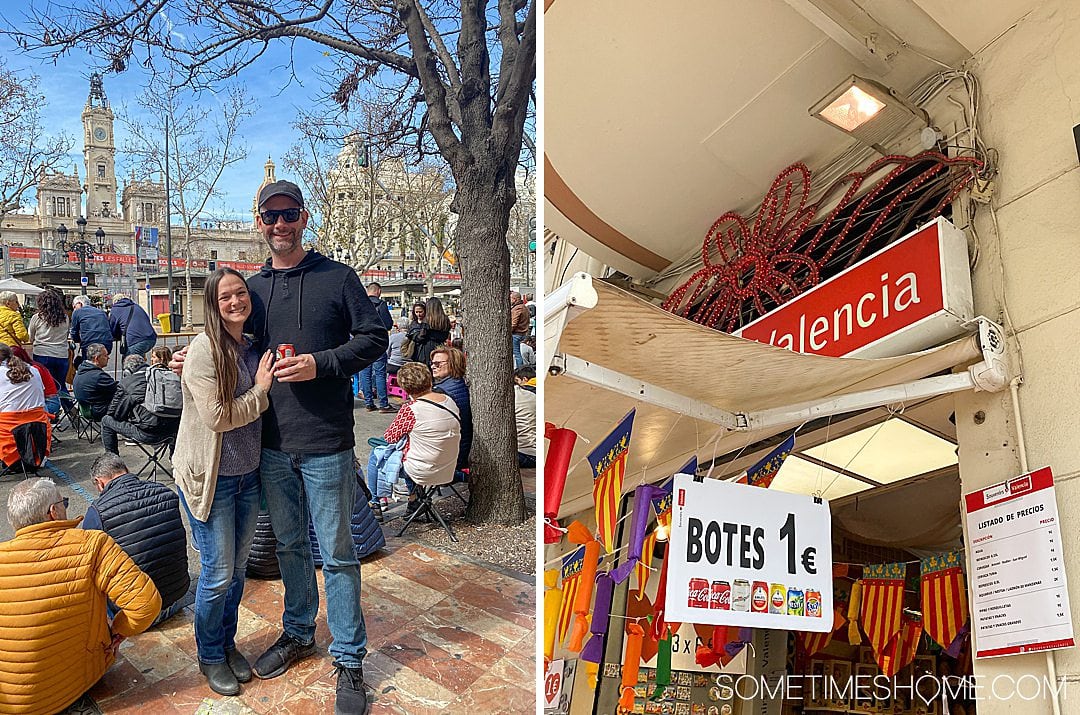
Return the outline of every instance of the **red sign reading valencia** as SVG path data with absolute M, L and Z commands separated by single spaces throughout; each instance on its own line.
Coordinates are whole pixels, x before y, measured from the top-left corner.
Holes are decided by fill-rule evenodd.
M 737 331 L 741 337 L 800 352 L 831 356 L 859 355 L 865 357 L 896 354 L 928 347 L 959 332 L 960 324 L 971 317 L 970 278 L 967 273 L 966 246 L 963 234 L 942 218 L 922 227 Z M 884 343 L 898 335 L 906 337 L 891 348 Z

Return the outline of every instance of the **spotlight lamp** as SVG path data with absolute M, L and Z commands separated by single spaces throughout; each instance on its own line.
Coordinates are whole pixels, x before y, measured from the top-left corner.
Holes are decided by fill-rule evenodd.
M 929 117 L 925 111 L 913 106 L 894 90 L 871 80 L 852 75 L 810 108 L 809 113 L 814 117 L 855 138 L 883 154 L 888 153 L 884 147 L 891 141 L 898 139 L 914 122 L 920 122 L 923 128 L 929 125 Z

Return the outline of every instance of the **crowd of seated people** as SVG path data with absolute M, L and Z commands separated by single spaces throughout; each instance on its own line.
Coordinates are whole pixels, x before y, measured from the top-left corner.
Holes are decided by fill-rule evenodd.
M 155 414 L 144 407 L 149 374 L 154 370 L 168 370 L 168 364 L 172 356 L 171 350 L 165 346 L 156 346 L 149 351 L 150 362 L 137 353 L 131 353 L 124 359 L 124 375 L 116 386 L 113 397 L 101 422 L 101 440 L 106 451 L 118 455 L 118 435 L 145 444 L 156 444 L 168 439 L 175 439 L 179 426 L 179 417 L 172 417 Z

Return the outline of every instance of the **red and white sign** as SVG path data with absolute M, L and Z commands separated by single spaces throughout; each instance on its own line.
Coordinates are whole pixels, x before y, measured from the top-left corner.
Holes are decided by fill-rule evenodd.
M 667 569 L 666 617 L 673 622 L 766 628 L 818 632 L 831 632 L 833 623 L 831 514 L 827 500 L 816 501 L 813 497 L 710 479 L 698 483 L 692 475 L 676 474 L 673 483 L 676 504 L 672 510 Z M 722 596 L 714 608 L 712 593 L 737 588 L 747 595 L 736 603 L 733 595 L 724 609 Z M 765 611 L 753 608 L 752 593 L 763 589 L 770 595 Z M 806 609 L 808 599 L 815 605 Z
M 964 332 L 963 323 L 973 318 L 970 275 L 965 234 L 940 217 L 735 332 L 738 336 L 800 352 L 831 356 L 885 357 L 905 354 L 931 347 Z
M 965 495 L 971 608 L 976 657 L 994 657 L 1071 647 L 1075 645 L 1066 578 L 1053 476 L 1050 468 L 1045 468 Z

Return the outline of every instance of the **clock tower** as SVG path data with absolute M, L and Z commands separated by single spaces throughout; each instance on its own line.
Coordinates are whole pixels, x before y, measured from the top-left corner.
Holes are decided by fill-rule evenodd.
M 84 156 L 86 171 L 86 182 L 83 188 L 86 195 L 85 216 L 90 217 L 115 217 L 120 213 L 116 202 L 117 184 L 115 172 L 115 155 L 116 151 L 113 130 L 114 116 L 103 88 L 102 75 L 95 73 L 90 77 L 90 92 L 81 117 L 84 129 Z

